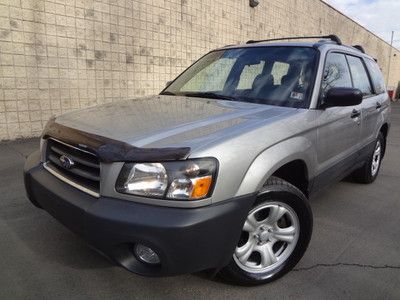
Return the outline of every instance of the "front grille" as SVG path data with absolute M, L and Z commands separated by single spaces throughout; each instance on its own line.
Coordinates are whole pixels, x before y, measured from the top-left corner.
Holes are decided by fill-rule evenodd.
M 46 168 L 52 173 L 61 179 L 77 188 L 96 196 L 98 196 L 100 189 L 100 163 L 98 157 L 94 154 L 85 150 L 75 147 L 54 139 L 48 139 L 46 150 Z

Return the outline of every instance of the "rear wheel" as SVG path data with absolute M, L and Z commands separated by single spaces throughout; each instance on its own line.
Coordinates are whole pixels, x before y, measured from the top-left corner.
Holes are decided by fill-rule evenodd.
M 370 183 L 374 182 L 378 175 L 380 168 L 383 156 L 385 144 L 385 140 L 381 132 L 375 143 L 374 148 L 367 161 L 365 162 L 364 166 L 357 170 L 352 174 L 352 179 L 358 182 L 365 183 Z
M 255 204 L 248 214 L 247 218 L 243 226 L 242 233 L 230 263 L 221 272 L 222 277 L 231 282 L 244 285 L 253 285 L 266 283 L 281 277 L 292 269 L 302 257 L 310 241 L 312 230 L 312 213 L 306 198 L 299 190 L 289 183 L 276 177 L 271 177 L 261 192 Z

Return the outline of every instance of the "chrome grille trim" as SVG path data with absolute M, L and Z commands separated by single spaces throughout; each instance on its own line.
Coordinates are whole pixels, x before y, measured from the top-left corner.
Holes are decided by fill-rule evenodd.
M 84 152 L 91 155 L 95 157 L 97 157 L 96 155 L 91 152 L 88 151 L 84 149 L 76 147 L 66 143 L 54 138 L 50 138 L 47 140 L 52 140 L 64 145 L 73 149 L 78 150 L 82 152 Z
M 56 177 L 62 181 L 88 194 L 97 198 L 101 197 L 100 196 L 100 194 L 91 190 L 72 181 L 65 177 L 61 174 L 57 172 L 57 171 L 53 169 L 45 162 L 44 164 L 43 162 L 43 167 L 49 172 Z
M 97 155 L 86 150 L 68 144 L 53 138 L 49 138 L 46 143 L 45 151 L 44 155 L 45 159 L 43 164 L 44 168 L 57 178 L 78 189 L 95 197 L 100 197 L 100 162 Z M 72 166 L 64 165 L 63 156 L 72 162 Z
M 93 168 L 98 168 L 99 170 L 100 166 L 99 165 L 86 161 L 72 154 L 67 153 L 58 148 L 54 146 L 52 146 L 50 147 L 53 152 L 55 152 L 60 155 L 67 155 L 73 159 L 75 161 L 79 163 Z

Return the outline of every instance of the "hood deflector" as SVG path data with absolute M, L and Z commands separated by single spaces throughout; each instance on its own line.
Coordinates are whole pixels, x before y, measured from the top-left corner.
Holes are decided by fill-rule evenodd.
M 109 163 L 112 162 L 153 162 L 177 160 L 181 160 L 187 158 L 191 150 L 189 147 L 173 148 L 141 148 L 133 146 L 127 143 L 90 133 L 85 132 L 56 123 L 56 119 L 52 118 L 47 124 L 43 132 L 42 137 L 44 139 L 53 138 L 77 147 L 85 149 L 95 154 L 99 157 L 100 161 Z

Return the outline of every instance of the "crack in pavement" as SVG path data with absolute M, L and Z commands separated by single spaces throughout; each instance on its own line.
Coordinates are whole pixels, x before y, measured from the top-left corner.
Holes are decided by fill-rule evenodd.
M 306 267 L 302 267 L 293 269 L 294 272 L 306 271 L 322 267 L 328 267 L 326 268 L 333 267 L 338 267 L 345 266 L 362 268 L 371 269 L 393 269 L 400 270 L 400 265 L 396 266 L 397 265 L 371 265 L 367 264 L 351 263 L 330 263 L 332 264 L 324 263 L 320 263 Z

